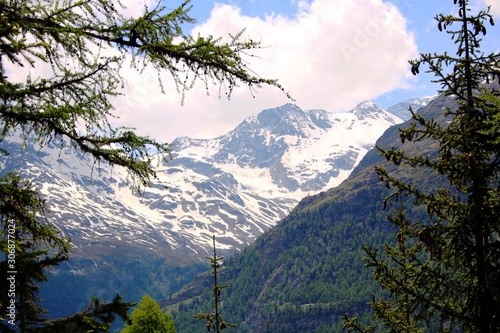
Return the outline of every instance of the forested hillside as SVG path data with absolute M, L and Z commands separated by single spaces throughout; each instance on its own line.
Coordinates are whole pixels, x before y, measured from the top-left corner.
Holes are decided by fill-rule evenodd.
M 371 269 L 365 267 L 362 258 L 364 254 L 363 245 L 371 245 L 381 249 L 385 243 L 393 243 L 395 233 L 386 217 L 390 208 L 383 210 L 383 199 L 390 191 L 378 180 L 374 170 L 374 165 L 387 164 L 386 160 L 378 155 L 377 150 L 371 150 L 350 177 L 339 186 L 321 194 L 305 198 L 293 211 L 274 228 L 262 236 L 251 246 L 239 254 L 227 259 L 221 274 L 221 283 L 229 285 L 223 296 L 223 311 L 227 321 L 239 323 L 238 332 L 340 332 L 342 324 L 339 317 L 347 311 L 352 315 L 358 315 L 366 321 L 370 320 L 370 311 L 367 303 L 371 301 L 371 294 L 381 292 L 379 285 L 374 281 Z M 192 318 L 198 312 L 210 311 L 211 280 L 207 274 L 207 279 L 199 278 L 194 282 L 199 289 L 205 280 L 205 291 L 201 296 L 192 298 L 184 297 L 182 291 L 161 304 L 174 312 L 178 332 L 192 332 L 201 325 Z M 443 107 L 454 105 L 449 99 L 439 98 L 420 111 L 427 116 L 439 115 Z M 379 140 L 377 144 L 386 147 L 399 146 L 399 133 L 396 126 L 388 130 Z M 434 148 L 423 144 L 405 143 L 406 149 L 418 151 Z M 414 172 L 406 177 L 431 182 L 427 176 Z M 187 295 L 192 296 L 194 287 L 190 285 Z M 420 216 L 420 211 L 414 210 L 413 217 Z M 409 121 L 401 126 L 408 126 Z M 436 185 L 436 178 L 431 181 Z

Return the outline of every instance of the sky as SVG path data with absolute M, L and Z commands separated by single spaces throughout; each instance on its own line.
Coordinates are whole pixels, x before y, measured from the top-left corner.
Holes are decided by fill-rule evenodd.
M 364 100 L 372 100 L 384 109 L 409 98 L 435 95 L 438 87 L 430 82 L 432 76 L 424 74 L 412 76 L 408 60 L 417 58 L 420 53 L 432 53 L 453 50 L 452 41 L 447 34 L 438 31 L 434 16 L 439 13 L 448 14 L 456 10 L 452 0 L 192 0 L 190 15 L 198 22 L 185 26 L 185 31 L 195 35 L 212 35 L 227 40 L 229 34 L 245 30 L 242 37 L 262 42 L 263 48 L 251 53 L 255 56 L 247 59 L 249 68 L 263 78 L 276 79 L 293 96 L 294 102 L 274 86 L 264 86 L 253 93 L 244 85 L 234 90 L 230 100 L 219 96 L 219 85 L 210 86 L 208 97 L 204 85 L 200 83 L 185 94 L 184 102 L 166 73 L 160 74 L 164 83 L 165 93 L 159 87 L 157 74 L 152 68 L 139 73 L 125 65 L 122 70 L 126 83 L 121 96 L 113 101 L 118 119 L 113 120 L 113 125 L 133 127 L 141 135 L 146 135 L 163 142 L 170 142 L 177 137 L 214 138 L 230 131 L 246 118 L 268 108 L 278 107 L 286 103 L 294 103 L 303 109 L 322 109 L 332 112 L 346 112 Z M 500 19 L 498 24 L 489 28 L 483 47 L 485 52 L 500 51 Z M 145 6 L 152 6 L 159 0 L 121 0 L 129 15 L 137 15 Z M 472 5 L 480 9 L 492 4 L 492 13 L 500 18 L 500 0 L 472 0 Z M 175 9 L 182 0 L 162 0 L 167 8 Z

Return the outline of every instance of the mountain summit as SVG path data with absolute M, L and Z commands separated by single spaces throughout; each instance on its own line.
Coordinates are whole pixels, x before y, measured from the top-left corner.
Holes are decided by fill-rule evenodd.
M 427 106 L 431 101 L 436 99 L 438 96 L 437 94 L 435 95 L 418 98 L 411 98 L 392 106 L 387 109 L 387 111 L 395 115 L 405 121 L 411 119 L 411 113 L 409 110 L 410 106 L 413 112 L 417 112 L 421 108 Z

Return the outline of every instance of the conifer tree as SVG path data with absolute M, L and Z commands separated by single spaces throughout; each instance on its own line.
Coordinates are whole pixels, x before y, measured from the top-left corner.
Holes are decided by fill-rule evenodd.
M 0 328 L 2 332 L 58 332 L 86 332 L 92 330 L 96 332 L 107 332 L 117 315 L 127 321 L 127 311 L 134 304 L 123 302 L 118 295 L 111 303 L 103 302 L 94 297 L 88 308 L 81 313 L 56 320 L 50 321 L 46 318 L 44 309 L 38 295 L 40 289 L 39 284 L 47 280 L 47 270 L 67 260 L 71 245 L 68 237 L 62 236 L 60 231 L 47 221 L 45 214 L 45 202 L 33 188 L 30 182 L 21 179 L 18 174 L 12 173 L 0 178 L 0 216 L 2 228 L 0 232 L 0 248 L 5 255 L 0 262 L 0 277 L 7 287 L 0 295 Z
M 0 295 L 0 317 L 6 319 L 0 326 L 4 332 L 18 327 L 21 332 L 25 332 L 27 328 L 41 324 L 45 319 L 38 295 L 39 288 L 38 283 L 46 280 L 45 270 L 67 259 L 70 246 L 69 240 L 65 237 L 61 236 L 59 231 L 43 218 L 45 209 L 44 202 L 33 188 L 29 182 L 21 180 L 18 174 L 11 173 L 6 175 L 0 179 L 0 218 L 2 222 L 0 233 L 0 247 L 5 256 L 0 263 L 0 278 L 7 287 Z
M 194 317 L 198 320 L 206 320 L 206 328 L 209 333 L 214 328 L 214 332 L 218 333 L 222 330 L 228 327 L 235 327 L 238 325 L 224 321 L 220 313 L 221 291 L 228 286 L 218 284 L 218 272 L 222 265 L 224 257 L 217 257 L 216 251 L 216 247 L 215 234 L 213 237 L 213 257 L 207 257 L 211 264 L 214 283 L 212 287 L 214 312 L 208 313 L 199 313 Z
M 384 156 L 397 167 L 391 172 L 388 168 L 378 167 L 376 171 L 380 180 L 395 191 L 384 200 L 384 204 L 398 202 L 389 219 L 398 229 L 394 245 L 386 244 L 383 256 L 376 249 L 365 247 L 367 253 L 366 264 L 375 269 L 375 277 L 390 294 L 386 297 L 374 297 L 371 305 L 375 312 L 376 324 L 366 327 L 345 315 L 345 328 L 350 332 L 421 332 L 428 331 L 451 332 L 500 332 L 500 130 L 500 94 L 499 89 L 500 71 L 499 54 L 484 55 L 480 49 L 481 37 L 487 33 L 487 27 L 495 24 L 487 9 L 473 14 L 467 0 L 454 0 L 458 15 L 436 15 L 439 30 L 448 32 L 458 49 L 455 55 L 422 54 L 420 59 L 410 62 L 413 74 L 418 75 L 421 65 L 427 65 L 442 88 L 441 93 L 457 103 L 446 109 L 441 117 L 427 120 L 421 115 L 413 113 L 414 123 L 408 128 L 399 130 L 402 143 L 424 142 L 429 147 L 438 147 L 438 152 L 426 151 L 412 155 L 402 148 L 379 149 Z M 434 183 L 441 188 L 424 189 L 423 182 L 412 182 L 394 171 L 420 169 L 419 173 L 444 181 Z M 426 209 L 428 219 L 416 218 L 411 211 L 419 208 Z
M 125 328 L 120 333 L 176 333 L 174 322 L 171 315 L 163 312 L 159 304 L 152 299 L 149 295 L 144 295 L 130 316 L 131 322 L 130 324 L 126 324 Z

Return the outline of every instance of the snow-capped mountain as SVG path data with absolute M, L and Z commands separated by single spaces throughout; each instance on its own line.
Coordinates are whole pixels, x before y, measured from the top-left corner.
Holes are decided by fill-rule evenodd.
M 3 172 L 18 171 L 33 182 L 46 198 L 53 222 L 72 238 L 77 250 L 85 254 L 125 245 L 135 249 L 147 249 L 172 258 L 203 258 L 210 251 L 212 235 L 217 235 L 217 248 L 226 253 L 244 248 L 258 236 L 288 214 L 301 198 L 337 185 L 345 179 L 365 154 L 388 127 L 401 122 L 399 118 L 381 109 L 371 102 L 365 101 L 347 113 L 332 113 L 322 110 L 303 110 L 292 103 L 266 110 L 245 120 L 231 132 L 217 138 L 204 140 L 200 139 L 178 138 L 173 142 L 172 161 L 157 166 L 158 181 L 141 196 L 130 191 L 125 170 L 102 165 L 92 172 L 93 161 L 87 156 L 83 157 L 72 149 L 50 144 L 39 151 L 29 147 L 19 155 L 20 139 L 10 138 L 1 145 L 13 154 L 1 159 Z
M 432 96 L 423 97 L 417 98 L 412 98 L 399 103 L 388 108 L 387 111 L 395 115 L 405 121 L 411 119 L 411 112 L 409 111 L 409 107 L 412 107 L 413 112 L 417 112 L 420 108 L 425 106 L 439 95 L 434 95 Z

